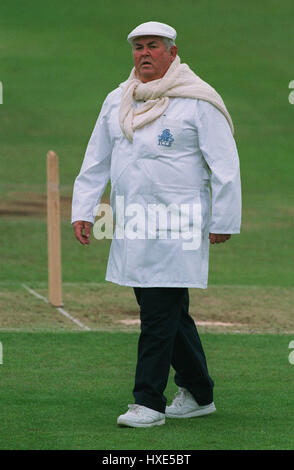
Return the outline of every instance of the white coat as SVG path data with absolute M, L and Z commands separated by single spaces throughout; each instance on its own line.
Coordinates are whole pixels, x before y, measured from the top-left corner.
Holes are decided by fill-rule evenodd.
M 241 190 L 238 151 L 227 120 L 217 108 L 204 100 L 181 98 L 170 98 L 168 108 L 160 118 L 134 132 L 133 142 L 129 142 L 122 133 L 118 116 L 121 97 L 121 88 L 117 88 L 106 97 L 88 145 L 80 172 L 75 181 L 72 208 L 72 222 L 82 220 L 94 223 L 93 209 L 99 203 L 109 179 L 111 179 L 111 204 L 115 218 L 117 196 L 124 197 L 124 211 L 131 204 L 141 204 L 148 216 L 148 205 L 173 204 L 185 208 L 195 206 L 197 214 L 194 245 L 185 238 L 181 230 L 177 239 L 173 238 L 171 224 L 165 234 L 169 235 L 162 240 L 163 230 L 156 225 L 155 233 L 149 237 L 147 217 L 140 230 L 133 225 L 133 236 L 116 237 L 118 228 L 131 221 L 127 216 L 122 222 L 117 222 L 111 245 L 106 274 L 106 280 L 122 285 L 137 287 L 207 287 L 209 251 L 209 233 L 230 234 L 240 233 L 241 213 Z M 192 216 L 190 211 L 185 220 L 187 226 L 193 230 Z

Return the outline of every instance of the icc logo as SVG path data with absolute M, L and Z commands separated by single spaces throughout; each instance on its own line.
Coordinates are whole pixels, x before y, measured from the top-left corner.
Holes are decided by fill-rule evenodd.
M 174 141 L 173 135 L 170 133 L 170 129 L 165 129 L 162 133 L 162 134 L 158 136 L 158 145 L 161 146 L 171 147 L 171 146 Z
M 290 103 L 290 104 L 294 104 L 294 90 L 292 91 L 291 91 L 288 97 L 288 99 Z M 292 89 L 294 89 L 294 80 L 290 81 L 290 82 L 288 87 Z

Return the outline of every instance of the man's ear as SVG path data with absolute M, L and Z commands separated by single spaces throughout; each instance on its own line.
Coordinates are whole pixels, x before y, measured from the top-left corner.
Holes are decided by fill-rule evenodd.
M 176 58 L 177 54 L 177 46 L 173 45 L 175 46 L 172 46 L 170 50 L 172 58 L 172 61 Z

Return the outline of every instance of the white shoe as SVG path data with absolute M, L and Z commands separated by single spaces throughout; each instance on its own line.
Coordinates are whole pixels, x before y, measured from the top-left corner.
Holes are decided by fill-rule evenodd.
M 166 407 L 165 411 L 166 417 L 175 418 L 185 418 L 202 416 L 217 411 L 213 402 L 207 405 L 202 406 L 198 405 L 198 404 L 192 395 L 187 389 L 179 387 L 179 389 L 171 405 Z
M 117 424 L 121 426 L 138 427 L 150 427 L 156 425 L 161 425 L 165 424 L 165 417 L 164 413 L 161 413 L 157 411 L 138 404 L 132 404 L 128 405 L 129 409 L 126 413 L 119 416 L 117 420 Z

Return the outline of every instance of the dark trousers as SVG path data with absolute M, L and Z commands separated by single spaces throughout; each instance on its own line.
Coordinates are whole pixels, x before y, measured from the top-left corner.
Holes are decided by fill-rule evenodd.
M 188 389 L 199 405 L 205 405 L 213 402 L 213 381 L 209 375 L 205 356 L 195 323 L 189 313 L 189 297 L 188 288 L 157 288 L 134 288 L 137 301 L 140 307 L 141 331 L 138 343 L 138 353 L 134 388 L 133 393 L 136 403 L 164 413 L 166 405 L 166 399 L 163 393 L 167 384 L 171 364 L 175 371 L 175 383 L 179 386 Z

